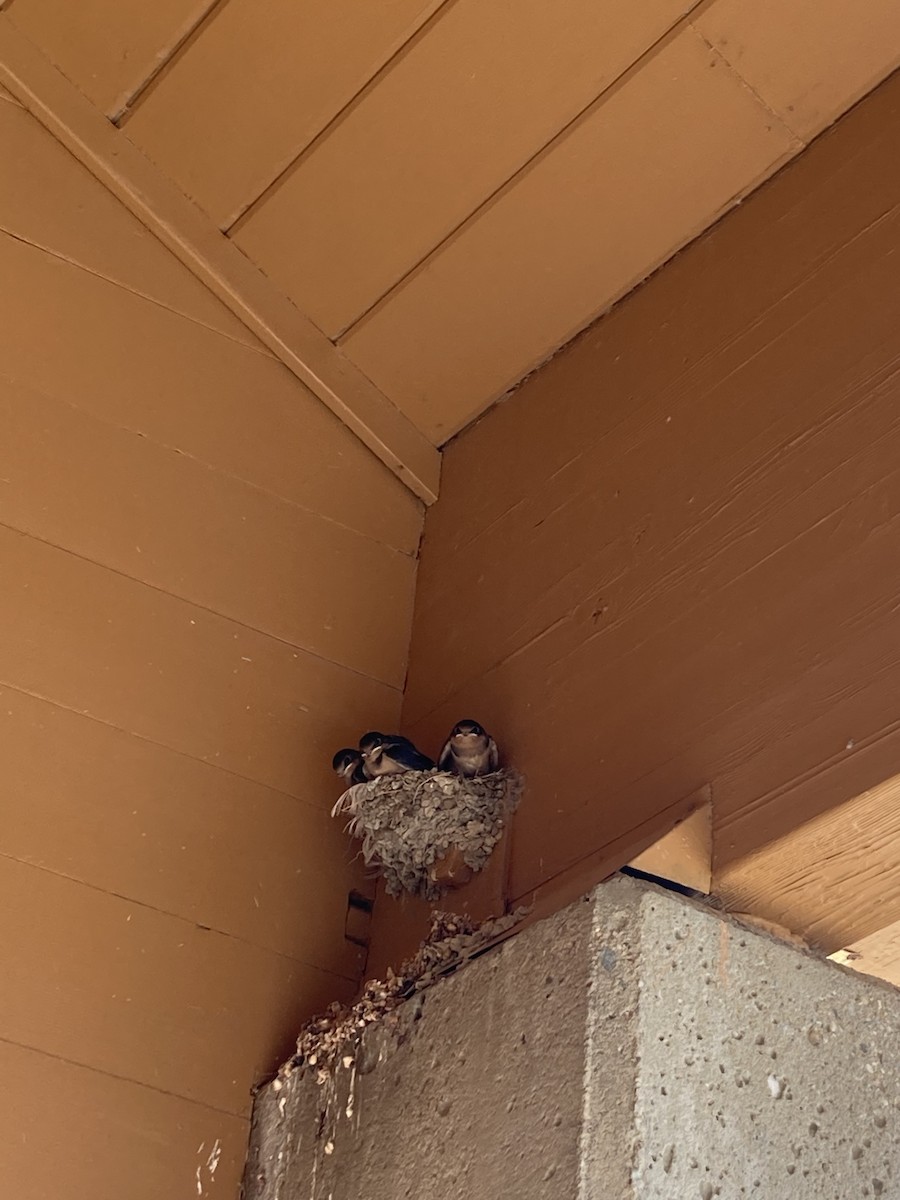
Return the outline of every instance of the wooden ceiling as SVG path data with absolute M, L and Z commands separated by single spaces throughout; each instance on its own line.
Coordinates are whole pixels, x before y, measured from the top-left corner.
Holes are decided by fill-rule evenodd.
M 439 446 L 775 170 L 900 63 L 900 21 L 895 0 L 851 6 L 844 0 L 644 0 L 564 0 L 367 0 L 357 4 L 326 0 L 7 0 L 3 15 L 187 195 L 432 443 Z

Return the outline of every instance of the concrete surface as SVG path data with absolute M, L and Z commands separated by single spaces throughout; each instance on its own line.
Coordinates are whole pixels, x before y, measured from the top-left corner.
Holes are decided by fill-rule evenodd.
M 359 1062 L 341 1073 L 333 1086 L 295 1075 L 278 1092 L 270 1086 L 258 1097 L 245 1185 L 246 1200 L 377 1200 L 471 1198 L 494 1200 L 711 1200 L 716 1196 L 831 1200 L 900 1195 L 900 993 L 675 896 L 620 878 L 548 920 L 535 925 L 403 1008 L 391 1027 L 368 1033 Z

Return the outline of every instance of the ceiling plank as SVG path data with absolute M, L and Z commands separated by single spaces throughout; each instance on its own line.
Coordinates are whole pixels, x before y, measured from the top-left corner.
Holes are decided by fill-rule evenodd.
M 81 162 L 249 328 L 406 486 L 428 505 L 437 498 L 441 455 L 404 414 L 251 264 L 247 258 L 60 73 L 3 13 L 0 17 L 0 82 Z
M 750 6 L 743 0 L 717 0 L 693 21 L 697 29 L 798 136 L 809 141 L 900 65 L 900 11 L 895 0 L 870 0 L 862 7 L 848 6 L 845 0 L 758 0 Z
M 117 112 L 209 13 L 219 0 L 155 0 L 151 5 L 142 0 L 60 0 L 12 0 L 8 7 L 10 21 L 27 37 L 42 48 L 48 57 L 95 105 L 110 116 Z
M 633 64 L 690 9 L 692 0 L 648 0 L 625 10 L 619 0 L 571 0 L 562 7 L 541 0 L 519 0 L 512 23 L 507 5 L 462 0 L 447 8 L 408 52 L 396 60 L 380 80 L 251 213 L 232 236 L 328 334 L 335 336 L 354 322 Z
M 439 8 L 442 0 L 372 0 L 361 6 L 325 0 L 267 0 L 263 17 L 258 0 L 230 0 L 138 99 L 121 124 L 129 136 L 224 230 L 259 196 Z M 234 86 L 240 80 L 265 80 L 265 87 Z
M 801 145 L 690 27 L 660 49 L 631 79 L 614 88 L 476 214 L 350 332 L 340 343 L 354 361 L 440 445 L 700 232 L 799 150 Z

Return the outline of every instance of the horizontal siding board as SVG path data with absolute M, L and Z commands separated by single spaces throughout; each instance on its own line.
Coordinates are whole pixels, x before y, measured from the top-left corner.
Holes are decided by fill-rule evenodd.
M 341 826 L 322 806 L 303 802 L 10 688 L 0 688 L 0 755 L 6 804 L 2 843 L 3 854 L 335 973 L 353 977 L 360 968 L 360 952 L 343 937 L 348 890 L 361 885 L 362 865 L 350 861 L 354 851 Z
M 622 422 L 594 447 L 573 446 L 570 460 L 550 475 L 536 478 L 529 494 L 461 548 L 451 561 L 456 591 L 452 604 L 443 588 L 424 588 L 416 620 L 441 626 L 443 635 L 424 644 L 405 697 L 407 715 L 414 720 L 436 677 L 454 686 L 541 635 L 577 645 L 584 632 L 576 624 L 587 611 L 593 635 L 629 645 L 640 627 L 658 627 L 700 601 L 741 562 L 761 562 L 842 501 L 883 479 L 881 449 L 898 435 L 895 376 L 900 362 L 884 350 L 898 321 L 898 306 L 890 300 L 896 268 L 883 250 L 900 235 L 900 209 L 839 253 L 743 334 L 685 374 L 676 388 L 662 382 L 663 395 Z M 475 625 L 461 615 L 456 596 L 476 592 L 495 571 L 501 604 Z M 542 563 L 542 589 L 516 597 L 520 582 L 536 559 Z M 443 569 L 426 546 L 421 577 Z M 874 288 L 887 298 L 872 311 L 866 301 Z M 658 493 L 666 495 L 667 507 L 659 510 Z M 498 571 L 498 547 L 503 546 L 502 571 Z M 564 613 L 562 629 L 549 630 Z
M 639 585 L 621 606 L 630 616 L 605 628 L 591 601 L 543 638 L 535 639 L 461 688 L 421 722 L 407 721 L 413 733 L 433 740 L 463 712 L 494 721 L 540 804 L 519 810 L 514 846 L 513 889 L 517 896 L 571 862 L 609 828 L 652 812 L 652 806 L 712 780 L 714 796 L 720 771 L 755 754 L 759 739 L 783 733 L 786 720 L 811 721 L 835 699 L 818 666 L 841 656 L 844 683 L 866 679 L 871 668 L 858 651 L 862 635 L 868 631 L 882 647 L 881 657 L 896 670 L 896 589 L 886 566 L 900 551 L 900 476 L 896 471 L 859 491 L 852 462 L 845 473 L 843 496 L 839 477 L 826 478 L 789 516 L 779 545 L 758 556 L 749 551 L 754 539 L 744 534 L 712 571 L 691 573 L 686 563 L 682 591 L 660 592 L 653 604 L 639 605 Z M 851 726 L 864 736 L 876 718 L 871 702 L 857 704 Z M 762 724 L 768 698 L 779 696 L 779 719 Z M 774 754 L 770 777 L 786 770 L 792 757 Z M 731 803 L 746 803 L 754 797 L 743 787 Z M 617 612 L 616 587 L 609 591 L 613 613 Z M 804 532 L 791 534 L 791 517 Z M 776 513 L 767 529 L 778 529 Z
M 401 688 L 405 677 L 408 628 L 411 617 L 415 564 L 410 557 L 156 443 L 17 384 L 9 384 L 0 376 L 0 479 L 0 523 L 35 536 L 329 660 Z
M 894 563 L 900 550 L 900 426 L 896 401 L 900 372 L 896 264 L 900 179 L 890 147 L 900 121 L 900 85 L 891 81 L 800 160 L 656 277 L 448 449 L 442 496 L 427 522 L 404 714 L 405 727 L 427 745 L 438 742 L 454 719 L 469 713 L 489 724 L 529 783 L 515 823 L 511 892 L 516 897 L 618 839 L 706 783 L 712 787 L 719 880 L 753 880 L 752 856 L 762 843 L 875 783 L 846 745 L 878 742 L 891 719 L 898 640 Z M 801 813 L 786 797 L 818 769 L 823 789 L 808 791 Z M 840 768 L 841 789 L 828 780 Z
M 0 594 L 0 681 L 284 792 L 329 808 L 335 785 L 330 762 L 332 752 L 360 730 L 395 724 L 400 698 L 398 691 L 325 661 L 29 537 L 0 527 L 0 574 L 6 583 Z
M 138 220 L 29 113 L 13 104 L 0 107 L 0 156 L 6 168 L 0 175 L 0 229 L 50 252 L 262 352 L 261 344 Z
M 4 966 L 4 986 L 0 993 L 0 1020 L 6 1039 L 239 1116 L 249 1116 L 252 1086 L 284 1058 L 305 1015 L 352 994 L 354 984 L 249 945 L 24 864 L 0 858 L 0 895 L 6 916 L 0 936 Z
M 283 365 L 12 238 L 0 236 L 0 272 L 15 303 L 8 306 L 0 331 L 0 357 L 6 377 L 177 450 L 404 551 L 415 552 L 421 528 L 422 505 Z
M 246 1154 L 248 1124 L 246 1120 L 8 1042 L 0 1041 L 0 1071 L 5 1085 L 0 1090 L 0 1154 L 5 1188 L 19 1200 L 46 1200 L 63 1192 L 69 1200 L 155 1200 L 165 1197 L 179 1200 L 196 1197 L 198 1180 L 206 1196 L 236 1197 Z M 215 1170 L 210 1172 L 210 1159 L 217 1148 L 220 1152 Z

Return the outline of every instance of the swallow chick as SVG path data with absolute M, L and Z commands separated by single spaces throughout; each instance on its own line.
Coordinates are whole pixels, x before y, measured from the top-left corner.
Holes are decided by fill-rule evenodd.
M 396 774 L 406 771 L 425 771 L 433 769 L 435 765 L 432 760 L 420 752 L 410 740 L 398 734 L 385 734 L 373 731 L 364 735 L 359 744 L 363 771 L 367 779 L 373 779 L 383 775 Z
M 332 765 L 337 776 L 342 779 L 347 788 L 354 784 L 367 782 L 367 778 L 363 772 L 362 763 L 362 756 L 359 751 L 349 748 L 345 748 L 340 750 L 334 755 Z
M 455 773 L 464 778 L 472 778 L 496 771 L 499 767 L 499 753 L 495 741 L 477 721 L 465 719 L 458 722 L 451 731 L 439 756 L 438 765 L 440 770 Z

